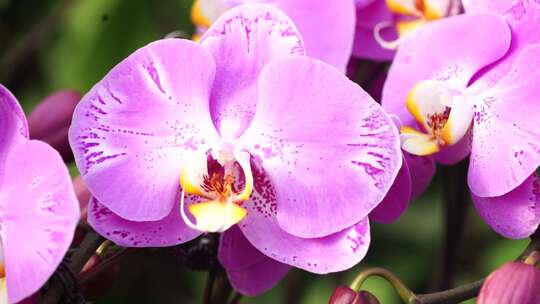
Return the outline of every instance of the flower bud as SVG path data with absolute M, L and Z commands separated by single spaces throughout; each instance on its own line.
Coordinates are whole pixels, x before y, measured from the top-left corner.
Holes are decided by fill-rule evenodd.
M 379 304 L 379 301 L 370 292 L 364 291 L 357 292 L 347 286 L 341 285 L 336 288 L 331 297 L 328 304 Z
M 511 262 L 502 266 L 489 275 L 481 288 L 477 302 L 479 304 L 533 304 L 540 303 L 540 270 L 534 266 L 518 262 Z
M 31 139 L 36 139 L 41 140 L 47 143 L 57 150 L 62 156 L 65 162 L 73 161 L 73 155 L 70 148 L 68 140 L 68 130 L 70 125 L 74 110 L 81 97 L 79 93 L 75 91 L 66 90 L 60 91 L 48 96 L 40 102 L 32 112 L 28 115 L 28 124 Z

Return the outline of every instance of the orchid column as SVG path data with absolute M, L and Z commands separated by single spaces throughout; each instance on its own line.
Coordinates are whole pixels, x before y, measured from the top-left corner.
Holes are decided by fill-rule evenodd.
M 254 295 L 267 290 L 283 277 L 291 266 L 322 274 L 350 268 L 365 257 L 370 241 L 368 215 L 385 197 L 401 166 L 401 157 L 397 130 L 384 110 L 363 91 L 332 66 L 306 56 L 302 38 L 291 20 L 275 7 L 260 4 L 240 6 L 227 12 L 210 27 L 198 44 L 187 40 L 171 39 L 157 41 L 140 49 L 119 64 L 85 96 L 77 108 L 70 131 L 70 140 L 79 170 L 93 195 L 88 220 L 98 232 L 120 245 L 137 247 L 170 246 L 186 242 L 205 232 L 222 232 L 219 257 L 234 287 L 243 294 Z

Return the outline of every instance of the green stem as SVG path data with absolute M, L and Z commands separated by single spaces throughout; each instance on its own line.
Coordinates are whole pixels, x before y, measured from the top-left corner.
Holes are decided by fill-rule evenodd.
M 216 274 L 214 270 L 210 269 L 208 273 L 206 284 L 203 297 L 203 304 L 212 304 L 212 294 L 214 287 L 214 286 L 216 279 Z
M 395 275 L 391 272 L 383 268 L 375 267 L 366 270 L 360 273 L 355 279 L 350 286 L 350 288 L 358 292 L 362 284 L 371 276 L 378 276 L 383 278 L 387 280 L 393 287 L 398 294 L 402 301 L 406 303 L 413 303 L 412 300 L 415 299 L 415 294 Z

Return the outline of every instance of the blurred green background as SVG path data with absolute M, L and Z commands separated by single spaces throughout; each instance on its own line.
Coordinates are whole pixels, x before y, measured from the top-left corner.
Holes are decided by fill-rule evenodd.
M 58 89 L 75 89 L 84 93 L 117 63 L 138 48 L 173 31 L 182 31 L 188 38 L 194 30 L 189 18 L 191 0 L 167 0 L 155 1 L 133 0 L 90 0 L 82 1 L 0 0 L 0 81 L 17 96 L 27 113 L 44 96 Z M 298 303 L 313 304 L 326 303 L 332 291 L 338 284 L 349 283 L 359 271 L 374 266 L 382 266 L 394 272 L 416 292 L 425 292 L 432 288 L 440 270 L 440 256 L 444 223 L 442 197 L 443 181 L 438 175 L 429 191 L 411 205 L 407 213 L 396 223 L 389 225 L 372 224 L 372 246 L 364 261 L 347 272 L 323 276 L 314 275 L 295 269 L 273 290 L 256 298 L 244 298 L 241 303 Z M 206 277 L 205 273 L 188 270 L 171 250 L 143 250 L 123 260 L 119 277 L 113 282 L 111 288 L 95 303 L 200 303 Z M 504 240 L 489 229 L 476 214 L 469 201 L 469 206 L 465 228 L 465 241 L 457 269 L 456 284 L 470 282 L 486 275 L 497 266 L 516 257 L 528 242 Z M 382 279 L 372 278 L 367 281 L 365 288 L 375 294 L 382 303 L 400 303 L 392 290 Z

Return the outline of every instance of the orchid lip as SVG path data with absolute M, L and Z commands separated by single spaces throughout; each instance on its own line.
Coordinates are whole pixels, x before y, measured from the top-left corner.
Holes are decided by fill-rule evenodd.
M 232 144 L 222 144 L 219 148 L 211 150 L 210 154 L 223 168 L 224 173 L 209 173 L 207 166 L 207 153 L 197 153 L 183 170 L 181 174 L 180 182 L 182 189 L 180 208 L 182 218 L 190 228 L 206 232 L 222 232 L 241 221 L 247 214 L 247 210 L 241 206 L 250 196 L 253 190 L 253 177 L 250 164 L 250 154 L 244 151 L 236 150 Z M 196 195 L 208 201 L 188 205 L 188 210 L 195 219 L 194 223 L 187 215 L 184 208 L 186 194 Z M 236 190 L 235 182 L 240 175 L 244 175 L 244 188 L 240 191 Z M 237 163 L 242 171 L 237 173 Z
M 474 113 L 474 108 L 473 104 L 467 101 L 467 97 L 462 93 L 447 86 L 444 82 L 433 80 L 425 80 L 418 83 L 408 95 L 406 103 L 408 111 L 414 116 L 422 131 L 416 129 L 409 126 L 402 127 L 400 131 L 401 135 L 402 147 L 404 150 L 412 154 L 422 156 L 430 155 L 438 152 L 445 147 L 455 144 L 463 138 L 468 131 L 470 127 Z

